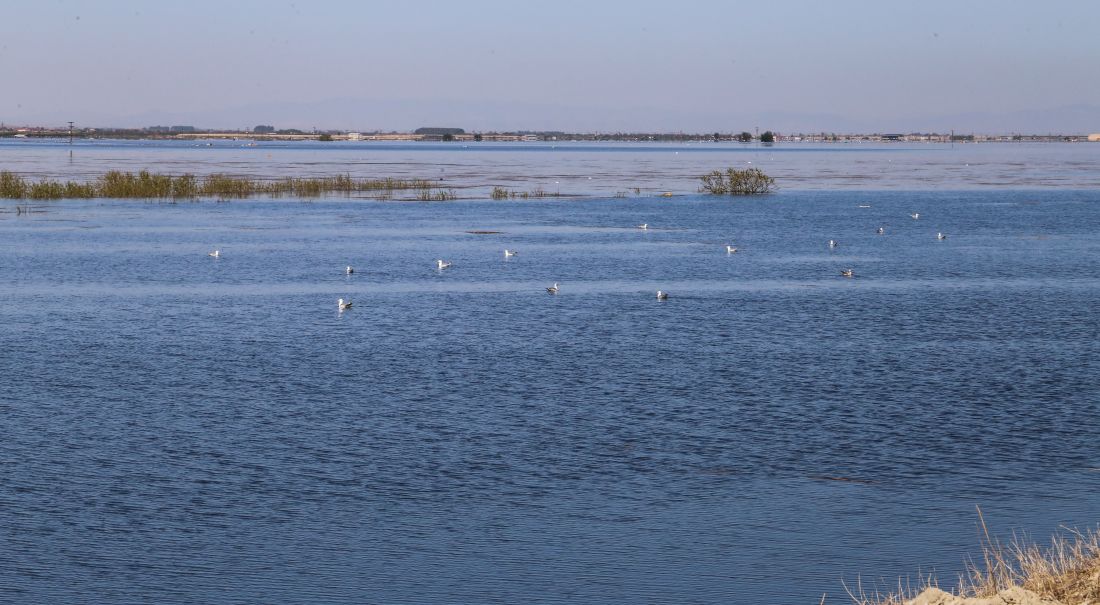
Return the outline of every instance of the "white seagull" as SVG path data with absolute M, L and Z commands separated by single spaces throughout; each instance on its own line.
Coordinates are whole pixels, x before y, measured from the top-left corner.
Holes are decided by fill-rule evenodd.
M 504 252 L 504 257 L 506 258 L 514 256 L 517 254 L 517 251 L 505 249 Z
M 728 254 L 735 253 L 738 251 L 738 248 L 734 246 L 730 245 L 726 245 L 726 250 Z
M 345 272 L 349 275 L 354 273 L 354 268 L 350 266 L 347 266 Z
M 667 300 L 669 296 L 667 292 L 664 292 L 660 290 L 656 291 L 656 296 L 657 300 Z
M 437 259 L 436 263 L 439 270 L 448 268 L 452 266 L 452 262 L 447 262 L 441 259 Z
M 220 250 L 214 250 L 210 252 L 209 251 L 208 256 L 216 258 L 220 258 Z
M 352 302 L 350 299 L 345 301 L 344 299 L 340 298 L 338 301 L 338 307 L 339 311 L 343 311 L 352 307 Z
M 638 229 L 647 230 L 648 228 L 648 223 L 644 223 L 637 226 Z
M 559 285 L 556 281 L 551 287 L 547 287 L 546 290 L 549 294 L 557 294 L 559 290 Z
M 917 220 L 919 219 L 920 215 L 919 213 L 911 213 L 910 215 L 912 219 Z
M 839 245 L 838 244 L 835 240 L 829 240 L 828 244 L 829 248 L 835 248 Z
M 945 240 L 947 236 L 941 232 L 938 232 L 936 237 L 937 237 L 938 240 Z
M 840 272 L 842 276 L 850 278 L 854 276 L 854 274 L 853 270 L 849 268 L 850 269 L 845 269 Z
M 885 232 L 884 227 L 879 227 L 878 229 L 877 227 L 876 233 L 879 235 L 883 235 Z

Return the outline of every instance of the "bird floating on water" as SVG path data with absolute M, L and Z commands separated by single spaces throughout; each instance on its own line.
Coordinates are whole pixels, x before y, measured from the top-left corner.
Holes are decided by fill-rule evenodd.
M 349 299 L 345 301 L 345 300 L 341 298 L 337 300 L 338 304 L 338 310 L 343 311 L 352 307 L 352 301 Z
M 208 256 L 216 258 L 220 258 L 220 250 L 214 250 L 210 252 L 209 251 Z
M 730 245 L 726 245 L 726 250 L 728 254 L 735 253 L 738 251 L 738 248 L 734 246 Z
M 835 248 L 839 245 L 838 244 L 835 240 L 829 240 L 828 244 L 829 248 Z
M 878 227 L 875 234 L 882 235 L 885 233 L 884 227 Z
M 509 257 L 515 256 L 517 253 L 517 251 L 505 249 L 504 252 L 504 257 L 508 258 Z
M 350 266 L 347 266 L 345 272 L 349 275 L 354 273 L 354 268 Z
M 941 232 L 938 232 L 936 237 L 937 237 L 938 240 L 945 240 L 947 236 Z
M 840 272 L 842 276 L 850 278 L 854 276 L 854 274 L 853 269 L 848 268 L 850 269 L 845 269 Z
M 559 285 L 556 281 L 551 287 L 547 287 L 546 290 L 549 294 L 557 294 L 559 290 Z
M 646 230 L 648 229 L 648 223 L 642 223 L 644 224 L 637 225 L 638 230 L 639 229 Z
M 919 219 L 920 215 L 919 213 L 911 213 L 910 215 L 912 219 L 917 220 Z
M 656 291 L 656 296 L 657 300 L 667 300 L 669 295 L 668 293 L 660 290 Z
M 441 259 L 437 259 L 436 264 L 437 262 L 437 268 L 441 270 L 451 267 L 453 263 L 445 261 Z

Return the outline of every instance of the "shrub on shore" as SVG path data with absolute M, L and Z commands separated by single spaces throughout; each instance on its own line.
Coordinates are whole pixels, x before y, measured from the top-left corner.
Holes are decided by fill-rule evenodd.
M 701 177 L 702 183 L 701 191 L 709 194 L 720 195 L 753 195 L 770 193 L 775 187 L 775 181 L 758 168 L 754 168 L 741 170 L 730 168 L 725 171 L 716 170 Z

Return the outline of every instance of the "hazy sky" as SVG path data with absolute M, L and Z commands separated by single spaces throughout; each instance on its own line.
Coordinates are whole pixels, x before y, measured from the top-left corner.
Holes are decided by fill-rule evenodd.
M 267 122 L 279 127 L 403 130 L 425 125 L 461 126 L 471 130 L 504 129 L 730 131 L 759 127 L 790 131 L 913 130 L 1100 131 L 1100 2 L 1088 1 L 727 1 L 469 0 L 447 1 L 162 1 L 0 0 L 0 122 L 60 124 L 69 119 L 88 125 L 148 126 L 156 123 L 239 128 Z

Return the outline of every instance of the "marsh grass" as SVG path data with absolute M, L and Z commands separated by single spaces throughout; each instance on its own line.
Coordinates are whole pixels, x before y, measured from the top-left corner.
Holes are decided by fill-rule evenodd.
M 455 191 L 435 188 L 431 181 L 420 179 L 355 179 L 348 175 L 308 178 L 288 178 L 277 180 L 260 180 L 221 174 L 212 174 L 201 178 L 189 173 L 176 176 L 142 171 L 138 173 L 111 171 L 89 182 L 41 180 L 36 182 L 29 181 L 16 174 L 0 171 L 0 198 L 15 199 L 115 198 L 134 199 L 183 199 L 206 198 L 229 199 L 257 196 L 273 196 L 315 197 L 331 193 L 354 194 L 365 194 L 378 199 L 394 199 L 396 192 L 414 192 L 415 199 L 441 201 L 457 199 Z
M 1053 599 L 1065 605 L 1082 605 L 1100 603 L 1100 528 L 1085 531 L 1063 528 L 1064 532 L 1053 537 L 1049 546 L 1040 545 L 1014 533 L 1012 541 L 1006 544 L 991 536 L 983 516 L 979 508 L 982 554 L 980 562 L 970 560 L 954 594 L 963 597 L 991 597 L 1011 587 L 1021 587 L 1047 599 Z M 902 605 L 928 587 L 938 587 L 933 576 L 922 576 L 915 585 L 900 582 L 896 590 L 883 595 L 877 590 L 867 593 L 859 582 L 854 590 L 849 589 L 849 595 L 857 605 Z

